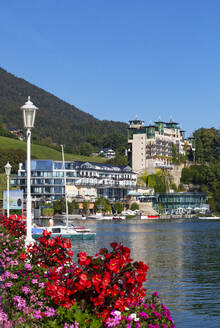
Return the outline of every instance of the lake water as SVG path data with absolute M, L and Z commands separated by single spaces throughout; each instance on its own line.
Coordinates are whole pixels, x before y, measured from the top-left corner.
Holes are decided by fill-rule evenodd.
M 75 220 L 75 224 L 89 227 L 97 233 L 95 241 L 83 241 L 76 240 L 72 242 L 72 248 L 75 254 L 81 251 L 85 251 L 90 255 L 94 255 L 96 251 L 103 247 L 110 248 L 109 244 L 114 241 L 122 243 L 131 249 L 131 255 L 134 260 L 140 260 L 150 265 L 150 270 L 148 274 L 148 279 L 145 286 L 148 290 L 149 294 L 154 290 L 158 291 L 162 302 L 169 308 L 177 328 L 220 328 L 220 221 L 215 220 L 213 221 L 194 219 L 160 220 L 156 220 L 142 221 L 133 219 L 119 222 L 87 220 L 88 221 Z

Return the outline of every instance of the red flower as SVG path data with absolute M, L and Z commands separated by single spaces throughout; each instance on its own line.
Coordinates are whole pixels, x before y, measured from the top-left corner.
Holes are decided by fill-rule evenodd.
M 48 245 L 52 247 L 53 246 L 55 245 L 55 240 L 53 239 L 49 239 L 48 241 Z
M 105 309 L 100 313 L 99 317 L 103 317 L 102 318 L 104 322 L 107 321 L 108 317 L 109 318 L 111 310 L 109 309 Z
M 43 237 L 46 237 L 51 235 L 51 232 L 47 231 L 48 230 L 43 230 Z
M 102 280 L 102 283 L 103 287 L 107 287 L 110 282 L 111 276 L 109 272 L 106 272 Z
M 91 282 L 92 281 L 88 280 L 87 274 L 83 273 L 79 275 L 80 280 L 79 281 L 79 285 L 84 289 L 90 287 L 91 287 Z
M 21 253 L 19 257 L 22 262 L 24 262 L 24 261 L 27 257 L 28 256 L 24 253 Z
M 126 300 L 123 298 L 118 298 L 115 303 L 115 308 L 117 308 L 121 311 L 124 311 L 126 304 Z
M 111 242 L 113 243 L 110 243 L 110 246 L 114 249 L 119 245 L 115 242 Z
M 119 262 L 114 258 L 110 260 L 109 263 L 106 264 L 106 265 L 110 271 L 112 271 L 116 273 L 120 272 L 119 271 Z
M 79 256 L 79 265 L 89 265 L 91 261 L 91 259 L 86 256 L 88 255 L 84 252 L 80 252 L 78 256 Z
M 68 256 L 72 257 L 73 256 L 73 252 L 70 250 L 68 250 L 67 253 Z
M 94 286 L 95 286 L 99 285 L 102 281 L 102 279 L 101 274 L 94 274 L 92 278 L 92 282 Z
M 79 276 L 80 274 L 81 272 L 82 274 L 82 269 L 78 268 L 75 268 L 73 272 L 74 275 Z
M 66 248 L 71 248 L 71 243 L 69 239 L 66 239 L 64 243 L 63 242 L 63 247 Z

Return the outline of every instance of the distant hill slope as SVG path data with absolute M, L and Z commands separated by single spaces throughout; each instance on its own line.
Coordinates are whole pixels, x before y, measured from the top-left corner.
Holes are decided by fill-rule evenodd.
M 80 110 L 74 106 L 69 104 L 53 95 L 34 85 L 20 78 L 18 78 L 1 68 L 0 69 L 0 121 L 6 124 L 8 128 L 23 128 L 22 116 L 20 108 L 25 102 L 30 95 L 34 103 L 39 109 L 36 116 L 35 128 L 33 130 L 33 137 L 40 140 L 47 137 L 51 138 L 53 142 L 60 144 L 60 143 L 68 145 L 77 145 L 92 136 L 99 138 L 113 133 L 126 135 L 127 128 L 127 124 L 120 122 L 106 121 L 98 120 L 91 115 Z
M 31 155 L 34 156 L 39 159 L 43 159 L 62 160 L 62 153 L 49 147 L 33 144 L 31 146 Z M 27 148 L 26 142 L 25 142 L 18 140 L 0 136 L 0 150 L 3 149 L 11 149 L 18 150 L 16 149 L 22 150 L 26 152 L 26 148 Z M 69 160 L 99 162 L 105 162 L 105 159 L 104 159 L 100 157 L 89 157 L 72 154 L 65 154 L 65 160 Z

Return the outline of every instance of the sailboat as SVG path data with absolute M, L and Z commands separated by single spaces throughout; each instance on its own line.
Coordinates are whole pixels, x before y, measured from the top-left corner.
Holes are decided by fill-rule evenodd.
M 83 227 L 75 227 L 73 224 L 69 225 L 68 214 L 68 202 L 67 198 L 66 177 L 65 165 L 64 156 L 64 152 L 63 145 L 61 145 L 62 151 L 62 157 L 64 176 L 65 195 L 66 215 L 66 225 L 54 225 L 53 219 L 49 219 L 49 227 L 35 226 L 32 227 L 32 235 L 35 239 L 42 235 L 44 229 L 45 231 L 45 229 L 53 234 L 50 235 L 53 237 L 60 236 L 60 235 L 65 238 L 71 239 L 87 239 L 85 240 L 94 239 L 96 235 L 96 233 L 95 232 L 91 232 L 90 229 Z
M 47 230 L 47 231 L 51 232 L 51 237 L 62 236 L 63 238 L 74 239 L 84 239 L 88 240 L 90 239 L 94 239 L 96 234 L 95 232 L 92 232 L 88 229 L 81 227 L 81 229 L 78 228 L 80 227 L 69 226 L 55 225 L 51 227 L 44 227 L 40 226 L 32 227 L 32 235 L 35 239 L 41 236 L 42 236 L 43 230 Z

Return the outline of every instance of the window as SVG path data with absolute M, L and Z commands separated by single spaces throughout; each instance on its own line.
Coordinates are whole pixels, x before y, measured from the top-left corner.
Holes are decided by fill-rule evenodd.
M 64 172 L 60 171 L 57 171 L 53 173 L 53 176 L 56 177 L 63 177 L 64 176 Z
M 60 193 L 60 194 L 64 193 L 64 188 L 60 187 L 54 187 L 54 193 Z
M 44 184 L 45 182 L 45 180 L 43 179 L 35 179 L 37 185 L 38 184 Z
M 45 184 L 54 184 L 54 179 L 45 179 Z
M 54 179 L 54 184 L 63 184 L 63 180 L 61 179 Z
M 50 187 L 45 187 L 45 193 L 50 193 Z
M 61 233 L 61 229 L 59 228 L 52 228 L 52 233 Z
M 52 160 L 31 160 L 31 170 L 43 170 L 52 171 L 52 162 L 53 164 Z M 26 163 L 25 164 L 26 166 Z
M 62 162 L 54 162 L 54 169 L 62 169 Z

